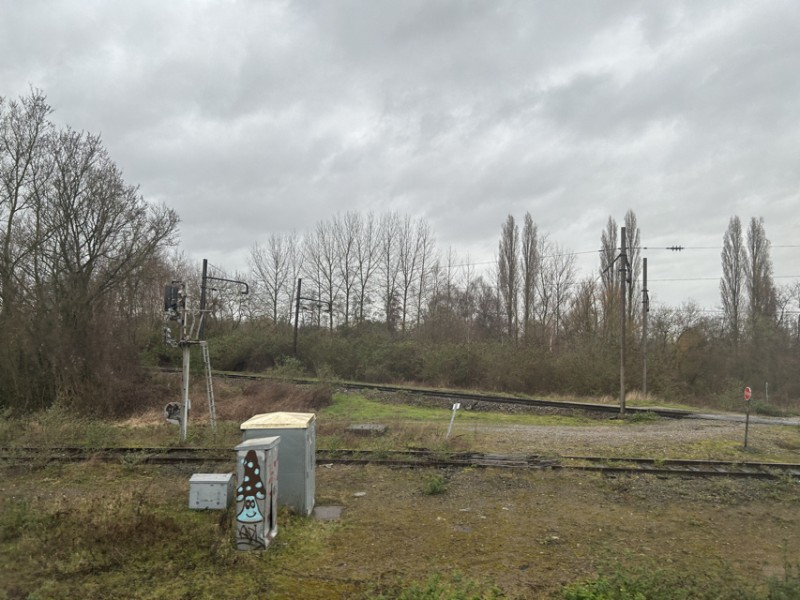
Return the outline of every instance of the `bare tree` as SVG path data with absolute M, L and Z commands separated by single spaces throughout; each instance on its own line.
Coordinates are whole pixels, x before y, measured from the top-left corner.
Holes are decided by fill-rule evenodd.
M 321 325 L 321 309 L 328 312 L 328 329 L 333 330 L 334 318 L 332 307 L 336 303 L 341 283 L 337 275 L 337 242 L 333 226 L 329 222 L 321 221 L 316 224 L 313 234 L 305 237 L 305 260 L 304 273 L 313 285 L 318 305 L 312 308 L 316 311 L 315 318 L 317 324 Z
M 26 276 L 20 271 L 27 261 L 36 255 L 44 233 L 41 226 L 42 208 L 42 188 L 48 177 L 49 163 L 46 157 L 48 139 L 52 131 L 52 126 L 47 119 L 51 109 L 42 93 L 38 91 L 32 91 L 31 95 L 16 101 L 7 102 L 0 96 L 0 319 L 10 319 L 14 312 L 17 295 L 26 282 Z
M 521 263 L 522 271 L 521 278 L 523 314 L 523 334 L 526 338 L 530 333 L 531 322 L 535 298 L 536 281 L 541 264 L 541 258 L 538 253 L 538 245 L 537 241 L 538 229 L 530 214 L 526 212 L 522 235 L 522 259 Z
M 474 312 L 471 329 L 474 333 L 475 338 L 487 340 L 498 339 L 502 336 L 505 318 L 502 302 L 496 288 L 485 281 L 482 277 L 478 276 L 466 291 L 472 299 L 471 302 Z
M 387 326 L 390 332 L 395 330 L 399 319 L 399 296 L 397 284 L 399 273 L 399 263 L 397 255 L 397 246 L 400 234 L 401 224 L 400 218 L 397 213 L 387 213 L 382 216 L 380 224 L 381 241 L 380 254 L 382 282 L 381 291 L 381 299 Z
M 507 332 L 510 338 L 516 339 L 518 318 L 519 276 L 518 258 L 519 254 L 519 230 L 512 215 L 509 215 L 503 225 L 498 250 L 498 289 L 503 304 L 506 320 Z
M 747 260 L 745 264 L 745 273 L 747 286 L 749 318 L 751 327 L 756 328 L 759 322 L 774 322 L 776 310 L 775 288 L 772 276 L 772 263 L 769 253 L 770 243 L 765 234 L 763 217 L 757 219 L 753 217 L 750 222 L 747 234 Z
M 618 228 L 615 220 L 609 216 L 606 227 L 601 235 L 601 243 L 600 256 L 601 302 L 603 317 L 604 333 L 606 337 L 613 335 L 616 330 L 617 321 L 619 288 L 619 265 L 615 263 L 618 255 Z
M 476 275 L 476 270 L 469 253 L 462 260 L 463 268 L 460 280 L 460 292 L 457 283 L 454 293 L 457 298 L 458 313 L 464 323 L 466 339 L 465 340 L 468 345 L 472 342 L 479 317 L 479 308 L 480 297 L 483 293 L 482 286 L 488 286 L 481 277 Z M 492 294 L 497 297 L 496 290 L 492 290 Z M 485 306 L 495 306 L 490 303 Z
M 97 136 L 67 129 L 60 131 L 47 119 L 51 109 L 42 93 L 34 90 L 26 97 L 10 102 L 0 99 L 0 340 L 0 405 L 38 408 L 58 401 L 99 413 L 117 409 L 132 397 L 140 372 L 137 357 L 144 330 L 149 338 L 153 316 L 163 310 L 153 299 L 160 298 L 166 261 L 165 249 L 173 243 L 178 217 L 172 210 L 145 202 L 135 187 L 127 184 Z
M 540 335 L 539 342 L 544 343 L 551 347 L 553 339 L 552 334 L 552 319 L 554 311 L 554 290 L 551 281 L 553 273 L 549 267 L 545 267 L 546 259 L 554 250 L 547 234 L 541 234 L 538 238 L 538 253 L 542 262 L 541 267 L 538 271 L 536 286 L 537 303 L 534 308 L 537 324 L 540 329 Z
M 342 216 L 336 216 L 333 221 L 333 228 L 336 241 L 338 270 L 341 289 L 343 293 L 343 305 L 344 325 L 348 327 L 352 306 L 353 295 L 358 276 L 358 251 L 357 246 L 362 224 L 360 214 L 349 211 Z
M 548 347 L 552 350 L 557 347 L 575 280 L 575 255 L 567 251 L 556 243 L 550 243 L 546 236 L 542 236 L 540 246 L 540 254 L 542 262 L 539 272 L 539 280 L 538 293 L 541 300 L 539 304 L 540 310 L 540 320 L 547 336 Z
M 554 243 L 552 247 L 552 254 L 542 266 L 542 270 L 548 270 L 552 272 L 548 278 L 553 289 L 554 321 L 554 336 L 556 346 L 560 341 L 564 320 L 575 283 L 575 254 Z
M 275 323 L 286 319 L 290 312 L 292 293 L 295 280 L 291 278 L 292 268 L 297 247 L 297 235 L 292 232 L 282 234 L 270 234 L 265 246 L 255 243 L 251 251 L 249 261 L 252 277 L 255 283 L 257 301 L 265 306 L 267 316 Z
M 417 225 L 417 235 L 419 246 L 419 265 L 417 281 L 417 296 L 416 309 L 417 327 L 419 327 L 423 312 L 423 308 L 431 288 L 431 281 L 432 277 L 431 273 L 432 267 L 431 263 L 435 260 L 435 241 L 431 230 L 427 222 L 423 219 L 419 219 Z
M 456 296 L 455 271 L 457 259 L 454 249 L 450 246 L 443 259 L 437 257 L 429 271 L 429 291 L 425 315 L 425 323 L 430 334 L 435 340 L 443 338 L 451 339 L 454 333 L 452 325 L 457 316 L 455 306 L 457 301 Z
M 177 214 L 165 207 L 147 204 L 139 195 L 137 189 L 124 183 L 120 172 L 101 144 L 98 137 L 67 129 L 57 136 L 52 147 L 54 170 L 46 196 L 47 206 L 45 228 L 53 233 L 43 246 L 42 261 L 48 274 L 57 343 L 53 345 L 56 384 L 60 397 L 66 401 L 89 401 L 102 387 L 104 364 L 111 370 L 114 357 L 107 352 L 113 333 L 102 326 L 103 319 L 109 317 L 109 299 L 114 297 L 114 291 L 122 286 L 166 246 L 172 243 L 178 220 Z
M 358 321 L 364 322 L 367 307 L 370 302 L 370 295 L 372 288 L 373 278 L 380 264 L 378 253 L 380 248 L 381 239 L 379 223 L 373 214 L 369 213 L 361 222 L 355 242 L 355 266 L 357 274 L 356 306 Z
M 252 312 L 252 299 L 249 294 L 243 294 L 241 285 L 230 281 L 217 281 L 213 287 L 208 290 L 207 302 L 206 306 L 209 319 L 223 323 L 233 329 L 238 328 L 242 323 Z M 232 274 L 210 267 L 208 275 L 237 281 L 246 281 L 247 274 L 236 271 Z M 192 279 L 197 281 L 202 280 L 202 270 L 196 270 Z
M 597 284 L 594 278 L 588 277 L 579 282 L 576 290 L 572 297 L 568 317 L 568 329 L 569 335 L 582 339 L 591 339 L 596 335 L 599 322 L 599 308 L 597 304 Z
M 744 304 L 745 273 L 746 257 L 741 221 L 738 216 L 732 216 L 723 238 L 723 249 L 721 255 L 723 273 L 720 282 L 720 291 L 725 324 L 729 332 L 734 345 L 738 345 L 742 327 L 742 315 Z
M 625 214 L 626 241 L 628 262 L 628 266 L 630 270 L 630 284 L 627 288 L 627 316 L 629 321 L 633 321 L 635 316 L 639 314 L 637 304 L 634 300 L 639 297 L 641 286 L 639 280 L 641 273 L 641 238 L 636 216 L 630 208 Z
M 409 302 L 415 293 L 413 287 L 417 279 L 417 267 L 420 256 L 421 246 L 417 228 L 408 215 L 400 223 L 397 248 L 397 253 L 400 283 L 400 316 L 401 330 L 405 333 L 409 310 Z
M 444 296 L 448 306 L 453 307 L 455 300 L 454 298 L 457 285 L 455 271 L 457 267 L 459 259 L 455 250 L 452 246 L 449 246 L 444 260 L 443 271 L 443 276 Z M 469 263 L 469 259 L 465 262 Z
M 48 214 L 50 229 L 54 233 L 46 248 L 45 258 L 64 298 L 74 298 L 87 305 L 97 301 L 110 289 L 114 287 L 160 248 L 172 242 L 178 218 L 174 211 L 145 203 L 135 188 L 125 184 L 117 167 L 110 159 L 97 136 L 67 130 L 59 135 L 54 151 L 55 169 Z

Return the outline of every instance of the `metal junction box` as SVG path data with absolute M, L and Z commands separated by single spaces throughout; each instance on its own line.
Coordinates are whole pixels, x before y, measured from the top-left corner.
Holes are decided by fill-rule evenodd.
M 232 472 L 222 474 L 195 474 L 191 476 L 189 488 L 189 509 L 212 509 L 225 510 L 229 505 L 233 497 L 234 481 Z
M 277 535 L 277 515 L 279 487 L 278 482 L 279 461 L 278 457 L 279 437 L 265 437 L 246 441 L 236 446 L 238 486 L 236 490 L 236 516 L 235 537 L 237 550 L 264 550 Z
M 250 440 L 272 436 L 279 436 L 278 504 L 289 507 L 297 514 L 307 516 L 312 512 L 315 503 L 316 431 L 316 417 L 314 413 L 274 412 L 256 415 L 242 424 L 243 440 Z

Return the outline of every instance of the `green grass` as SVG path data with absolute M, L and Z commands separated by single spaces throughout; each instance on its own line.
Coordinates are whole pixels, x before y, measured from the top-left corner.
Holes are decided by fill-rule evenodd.
M 567 586 L 563 592 L 564 600 L 755 600 L 760 597 L 750 590 L 747 582 L 722 568 L 719 572 L 711 572 L 701 575 L 666 568 L 654 563 L 650 564 L 619 565 L 593 580 Z
M 607 568 L 594 580 L 572 583 L 563 589 L 563 600 L 797 600 L 800 596 L 800 565 L 785 564 L 783 577 L 772 577 L 768 579 L 766 593 L 755 591 L 747 580 L 731 571 L 730 567 L 723 564 L 716 570 L 710 570 L 704 573 L 693 573 L 664 567 L 649 561 L 639 562 L 632 560 L 633 564 L 620 564 Z
M 165 423 L 135 424 L 77 416 L 59 408 L 55 407 L 25 418 L 8 418 L 0 420 L 0 446 L 24 446 L 47 447 L 70 446 L 87 448 L 122 447 L 192 446 L 230 448 L 241 439 L 239 424 L 228 421 L 218 421 L 216 434 L 205 422 L 190 423 L 187 440 L 180 442 L 178 426 Z
M 321 411 L 320 419 L 356 422 L 393 421 L 449 422 L 452 415 L 452 409 L 419 406 L 385 402 L 369 399 L 357 394 L 344 394 L 338 393 L 333 395 L 333 403 Z M 506 425 L 530 425 L 577 426 L 600 425 L 619 426 L 624 423 L 618 420 L 594 419 L 582 416 L 515 414 L 481 411 L 470 411 L 461 409 L 457 413 L 455 423 L 476 423 Z
M 339 526 L 281 513 L 279 520 L 280 535 L 268 552 L 239 552 L 232 547 L 232 512 L 188 510 L 185 472 L 165 476 L 164 471 L 140 465 L 134 471 L 115 465 L 73 465 L 33 470 L 14 479 L 14 494 L 0 498 L 0 599 L 23 598 L 96 599 L 131 598 L 171 600 L 217 598 L 326 598 L 324 594 L 307 593 L 304 580 L 295 576 L 295 569 L 305 569 L 316 559 L 329 560 L 330 546 L 329 539 Z M 58 494 L 41 493 L 41 481 L 58 482 Z M 336 590 L 336 585 L 323 584 L 326 594 Z
M 447 480 L 441 475 L 437 473 L 429 476 L 425 481 L 422 492 L 426 495 L 439 495 L 447 492 Z
M 399 583 L 392 585 L 380 592 L 368 593 L 365 600 L 491 600 L 505 597 L 499 588 L 480 583 L 464 577 L 461 573 L 456 571 L 448 577 L 438 573 L 434 573 L 423 582 Z
M 89 463 L 50 466 L 0 465 L 0 599 L 146 599 L 277 598 L 383 600 L 455 600 L 501 598 L 523 580 L 535 585 L 545 576 L 551 589 L 577 579 L 563 594 L 572 600 L 647 598 L 767 598 L 777 600 L 797 598 L 800 576 L 795 567 L 774 580 L 748 579 L 740 562 L 733 571 L 719 562 L 718 538 L 705 540 L 702 532 L 678 528 L 687 509 L 692 527 L 704 526 L 722 510 L 744 517 L 743 529 L 767 522 L 761 513 L 748 517 L 763 502 L 774 505 L 776 518 L 794 528 L 796 511 L 785 505 L 796 501 L 796 484 L 746 484 L 737 481 L 694 484 L 647 479 L 607 481 L 599 477 L 463 469 L 449 472 L 358 468 L 323 471 L 318 494 L 346 507 L 342 520 L 328 523 L 280 512 L 278 537 L 266 552 L 238 552 L 232 545 L 234 511 L 192 511 L 187 508 L 187 481 L 193 468 Z M 680 559 L 687 548 L 700 557 L 697 542 L 708 544 L 710 558 L 701 560 L 696 571 L 687 574 L 670 559 Z M 658 532 L 663 526 L 666 550 L 655 549 L 658 558 L 645 558 L 643 546 L 651 544 L 649 524 Z M 594 572 L 605 556 L 619 556 L 632 542 L 636 548 L 628 561 Z M 661 513 L 664 503 L 673 506 L 682 519 Z M 509 598 L 545 597 L 537 594 L 525 595 L 518 586 Z M 675 495 L 662 497 L 655 512 L 651 492 Z M 415 549 L 431 549 L 426 559 L 415 558 Z M 776 490 L 776 498 L 755 494 L 759 489 Z M 353 490 L 367 490 L 368 496 L 353 500 Z M 750 586 L 771 595 L 750 596 Z M 468 525 L 475 532 L 455 531 L 456 525 Z M 738 513 L 735 506 L 746 500 L 746 512 Z M 715 492 L 713 504 L 703 500 L 708 492 Z M 570 569 L 557 572 L 564 561 Z

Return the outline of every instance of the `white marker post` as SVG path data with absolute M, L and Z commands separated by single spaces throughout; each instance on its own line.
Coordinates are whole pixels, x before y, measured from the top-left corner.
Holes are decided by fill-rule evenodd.
M 746 450 L 748 443 L 749 418 L 750 412 L 751 387 L 744 387 L 744 399 L 746 403 L 746 422 L 744 443 L 744 447 Z
M 454 403 L 452 407 L 452 414 L 446 438 L 449 438 L 452 430 L 453 425 L 457 410 L 459 410 L 462 404 L 458 403 Z

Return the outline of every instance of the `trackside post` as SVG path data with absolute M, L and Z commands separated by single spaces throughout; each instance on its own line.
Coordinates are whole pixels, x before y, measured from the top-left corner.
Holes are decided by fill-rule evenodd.
M 750 411 L 751 387 L 745 387 L 744 392 L 744 398 L 746 405 L 745 435 L 744 440 L 744 448 L 746 449 L 748 445 L 748 439 L 749 421 Z

